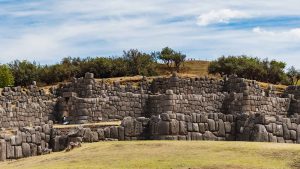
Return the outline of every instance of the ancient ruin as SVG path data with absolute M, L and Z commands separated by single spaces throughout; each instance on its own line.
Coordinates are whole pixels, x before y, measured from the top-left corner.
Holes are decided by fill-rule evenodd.
M 248 141 L 288 143 L 300 143 L 300 119 L 298 115 L 300 108 L 300 88 L 295 86 L 289 86 L 283 94 L 277 94 L 271 85 L 267 90 L 262 89 L 257 82 L 231 76 L 222 80 L 207 78 L 180 78 L 175 74 L 168 78 L 157 78 L 150 82 L 145 77 L 136 85 L 122 85 L 118 82 L 110 84 L 94 79 L 93 74 L 87 72 L 85 77 L 76 79 L 57 88 L 52 88 L 50 93 L 38 88 L 34 84 L 24 91 L 21 87 L 4 88 L 0 100 L 0 126 L 2 130 L 0 134 L 0 161 L 8 159 L 17 159 L 32 156 L 46 154 L 52 151 L 61 151 L 66 149 L 70 142 L 96 142 L 102 140 L 204 140 Z M 60 123 L 64 115 L 71 124 L 84 124 L 108 121 L 122 121 L 121 125 L 92 126 L 86 127 L 55 128 L 53 124 Z

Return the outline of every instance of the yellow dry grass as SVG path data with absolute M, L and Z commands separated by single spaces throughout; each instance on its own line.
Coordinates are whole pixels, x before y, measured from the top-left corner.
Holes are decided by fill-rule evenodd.
M 70 152 L 60 152 L 47 155 L 0 163 L 0 168 L 7 169 L 111 169 L 141 169 L 139 168 L 156 169 L 158 168 L 163 169 L 183 169 L 187 168 L 208 169 L 222 169 L 226 168 L 235 169 L 279 169 L 300 168 L 300 145 L 287 144 L 265 143 L 237 142 L 189 141 L 133 141 L 131 142 L 101 142 L 89 144 L 85 144 L 81 147 Z

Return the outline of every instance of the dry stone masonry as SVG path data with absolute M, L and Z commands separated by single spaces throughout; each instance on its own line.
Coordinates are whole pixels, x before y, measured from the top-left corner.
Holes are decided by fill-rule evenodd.
M 300 88 L 295 86 L 289 86 L 283 94 L 278 95 L 272 85 L 267 89 L 262 89 L 257 82 L 231 76 L 222 79 L 202 78 L 181 78 L 174 74 L 170 77 L 156 78 L 150 82 L 147 78 L 142 78 L 138 84 L 129 84 L 121 85 L 120 82 L 107 83 L 103 80 L 95 80 L 92 73 L 86 73 L 85 77 L 79 78 L 74 78 L 71 82 L 63 84 L 47 92 L 31 84 L 27 90 L 20 87 L 4 88 L 1 93 L 0 102 L 0 160 L 13 159 L 45 154 L 54 151 L 62 151 L 72 142 L 92 142 L 117 140 L 208 140 L 251 141 L 289 143 L 300 143 Z M 54 124 L 61 123 L 64 115 L 71 124 L 83 124 L 109 121 L 122 120 L 121 125 L 112 125 L 85 127 L 56 128 Z

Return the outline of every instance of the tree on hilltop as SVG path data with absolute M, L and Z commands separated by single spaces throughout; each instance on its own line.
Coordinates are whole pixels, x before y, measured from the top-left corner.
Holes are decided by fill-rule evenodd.
M 164 62 L 170 72 L 174 71 L 174 70 L 178 72 L 180 71 L 180 67 L 184 62 L 186 58 L 186 55 L 182 54 L 181 52 L 177 52 L 172 49 L 168 47 L 164 47 L 160 53 L 158 53 L 158 58 Z

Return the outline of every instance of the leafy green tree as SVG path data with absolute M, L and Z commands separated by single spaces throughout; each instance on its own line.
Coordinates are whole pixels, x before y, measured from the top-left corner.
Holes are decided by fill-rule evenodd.
M 134 75 L 144 75 L 148 76 L 149 75 L 153 75 L 155 72 L 155 67 L 156 63 L 155 59 L 152 55 L 144 53 L 141 52 L 136 49 L 131 49 L 128 51 L 123 51 L 123 57 L 127 63 L 127 68 L 129 72 L 129 74 Z
M 7 65 L 0 65 L 0 86 L 1 88 L 9 86 L 13 86 L 14 84 L 14 79 L 13 75 L 11 71 Z
M 33 81 L 37 81 L 39 80 L 39 76 L 38 74 L 39 70 L 39 66 L 34 62 L 32 63 L 28 61 L 24 60 L 22 61 L 16 60 L 9 64 L 9 66 L 15 79 L 15 85 L 17 85 L 26 86 L 32 84 Z
M 213 74 L 228 75 L 235 74 L 239 77 L 241 77 L 256 80 L 265 82 L 276 83 L 285 82 L 287 78 L 286 73 L 285 75 L 284 69 L 286 65 L 284 62 L 279 62 L 274 60 L 270 61 L 266 59 L 262 60 L 258 58 L 251 57 L 245 56 L 230 56 L 226 57 L 222 56 L 216 60 L 211 62 L 208 69 L 209 73 Z
M 287 74 L 288 78 L 289 78 L 291 86 L 292 85 L 297 85 L 300 79 L 300 72 L 299 70 L 295 70 L 297 69 L 293 66 L 289 68 Z
M 182 54 L 181 52 L 177 52 L 172 49 L 168 47 L 164 47 L 160 53 L 159 52 L 158 58 L 164 62 L 167 67 L 171 72 L 175 70 L 175 71 L 179 72 L 180 71 L 180 67 L 184 62 L 186 58 L 186 55 Z

